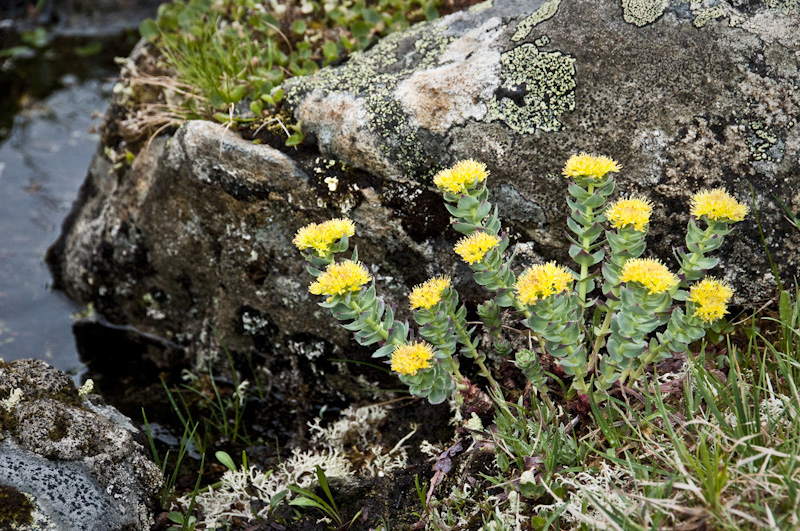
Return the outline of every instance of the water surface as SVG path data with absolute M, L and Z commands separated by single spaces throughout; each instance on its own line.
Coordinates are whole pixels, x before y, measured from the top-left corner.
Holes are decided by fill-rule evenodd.
M 25 103 L 15 117 L 8 137 L 0 144 L 0 191 L 3 201 L 0 211 L 0 357 L 7 361 L 30 357 L 42 359 L 61 370 L 79 372 L 81 367 L 71 328 L 71 313 L 81 309 L 59 292 L 51 291 L 51 276 L 43 258 L 47 249 L 58 237 L 63 219 L 67 215 L 87 172 L 92 157 L 98 146 L 99 136 L 90 132 L 91 125 L 99 123 L 99 118 L 92 118 L 105 111 L 113 82 L 101 79 L 82 81 L 68 75 L 61 78 L 62 87 L 41 101 Z M 114 75 L 109 69 L 107 76 Z

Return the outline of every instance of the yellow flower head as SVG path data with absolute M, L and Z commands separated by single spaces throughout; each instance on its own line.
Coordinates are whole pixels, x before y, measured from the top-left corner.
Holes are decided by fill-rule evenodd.
M 353 221 L 345 218 L 340 218 L 336 219 L 332 219 L 321 224 L 312 223 L 298 230 L 293 240 L 293 244 L 300 250 L 311 248 L 315 249 L 319 256 L 325 256 L 330 252 L 331 246 L 345 235 L 349 237 L 354 235 L 355 229 Z
M 691 214 L 698 218 L 706 215 L 709 220 L 718 221 L 737 222 L 743 220 L 750 210 L 747 205 L 740 203 L 723 188 L 708 190 L 703 190 L 693 195 L 691 199 Z
M 451 278 L 448 276 L 441 276 L 430 279 L 421 285 L 415 286 L 409 297 L 411 305 L 411 309 L 429 309 L 440 302 L 443 291 L 451 286 Z
M 562 174 L 568 178 L 584 177 L 596 180 L 600 180 L 606 175 L 611 172 L 619 172 L 621 167 L 614 160 L 609 157 L 603 156 L 595 156 L 584 153 L 578 155 L 574 155 L 569 158 L 563 169 Z
M 344 261 L 339 263 L 331 263 L 322 274 L 318 276 L 316 281 L 309 286 L 309 290 L 312 294 L 319 295 L 330 295 L 328 302 L 332 299 L 334 295 L 344 295 L 350 292 L 355 292 L 360 290 L 363 285 L 369 282 L 372 278 L 364 265 L 360 263 L 349 261 Z
M 651 259 L 633 258 L 626 261 L 622 268 L 620 278 L 620 282 L 636 282 L 648 289 L 651 294 L 666 292 L 671 288 L 679 283 L 677 276 L 670 272 L 665 265 L 656 259 Z
M 546 264 L 535 265 L 525 270 L 521 275 L 515 285 L 515 289 L 518 294 L 519 300 L 525 304 L 532 304 L 539 300 L 568 290 L 573 282 L 574 278 L 567 268 L 562 266 L 558 266 L 555 262 L 550 262 Z
M 463 238 L 457 242 L 454 249 L 457 254 L 461 256 L 466 263 L 471 264 L 481 261 L 487 252 L 499 244 L 502 239 L 497 236 L 491 235 L 485 232 L 476 232 L 471 235 Z
M 484 181 L 489 174 L 485 164 L 469 159 L 459 162 L 451 168 L 440 171 L 434 178 L 434 184 L 441 190 L 454 194 L 460 194 L 473 187 L 477 184 Z
M 633 198 L 621 199 L 609 205 L 605 212 L 606 217 L 614 228 L 620 229 L 631 226 L 637 231 L 644 232 L 646 227 L 649 222 L 653 207 L 652 203 L 648 200 L 644 198 L 632 197 Z
M 409 344 L 399 345 L 394 350 L 391 360 L 391 369 L 402 375 L 416 375 L 419 370 L 432 367 L 430 361 L 434 355 L 433 349 L 431 345 L 422 341 Z
M 730 301 L 734 292 L 731 286 L 727 282 L 718 280 L 712 277 L 707 277 L 691 286 L 689 300 L 696 303 L 695 315 L 701 319 L 704 323 L 711 323 L 723 317 L 727 312 L 727 305 Z

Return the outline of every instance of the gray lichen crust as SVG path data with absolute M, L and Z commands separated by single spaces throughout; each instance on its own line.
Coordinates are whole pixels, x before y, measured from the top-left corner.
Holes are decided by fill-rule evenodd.
M 301 120 L 306 119 L 317 101 L 313 92 L 324 87 L 324 92 L 341 91 L 347 96 L 335 103 L 339 105 L 338 113 L 347 108 L 354 114 L 366 113 L 368 123 L 361 125 L 380 135 L 383 142 L 378 144 L 378 150 L 387 158 L 395 158 L 401 168 L 414 171 L 428 161 L 420 158 L 419 151 L 409 147 L 421 143 L 417 130 L 409 123 L 407 115 L 393 96 L 399 82 L 411 73 L 433 67 L 453 38 L 442 35 L 446 27 L 440 27 L 436 33 L 421 33 L 423 26 L 418 26 L 405 32 L 393 34 L 380 41 L 371 51 L 354 53 L 349 62 L 339 69 L 323 69 L 317 75 L 306 78 L 300 78 L 286 86 L 286 102 L 295 108 L 295 114 Z M 355 144 L 364 139 L 356 137 L 339 140 Z M 319 136 L 330 139 L 323 128 L 313 130 Z M 313 95 L 303 104 L 299 104 L 308 93 Z M 402 45 L 412 43 L 411 47 Z M 359 131 L 352 131 L 355 136 Z
M 152 519 L 152 502 L 163 481 L 159 469 L 147 456 L 143 447 L 133 439 L 133 427 L 130 422 L 96 396 L 81 397 L 70 378 L 40 360 L 21 360 L 0 365 L 0 484 L 9 485 L 30 497 L 35 507 L 30 527 L 20 526 L 16 529 L 108 531 L 121 529 L 134 530 L 149 529 Z
M 359 167 L 395 176 L 427 177 L 438 169 L 436 155 L 449 130 L 470 120 L 500 121 L 519 133 L 558 131 L 560 127 L 559 115 L 575 110 L 575 78 L 574 59 L 562 52 L 541 50 L 534 44 L 522 42 L 535 26 L 553 17 L 559 8 L 560 0 L 533 3 L 539 7 L 529 16 L 521 17 L 512 36 L 504 19 L 509 10 L 508 4 L 496 4 L 474 13 L 460 13 L 389 36 L 368 52 L 356 54 L 342 67 L 324 69 L 312 77 L 292 80 L 286 84 L 287 104 L 317 138 L 323 152 L 333 150 L 346 160 L 360 159 Z

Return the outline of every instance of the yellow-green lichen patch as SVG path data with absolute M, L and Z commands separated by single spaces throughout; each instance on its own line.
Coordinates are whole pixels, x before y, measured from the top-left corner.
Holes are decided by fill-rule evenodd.
M 693 8 L 692 12 L 695 16 L 693 23 L 696 27 L 701 28 L 705 26 L 709 21 L 721 18 L 726 16 L 729 17 L 729 26 L 734 27 L 744 21 L 745 17 L 732 10 L 726 9 L 722 4 L 711 7 L 694 10 Z
M 555 15 L 562 0 L 548 0 L 533 13 L 527 17 L 521 22 L 517 24 L 515 32 L 511 39 L 512 41 L 517 42 L 527 37 L 532 29 L 537 25 Z
M 783 151 L 780 140 L 777 135 L 761 121 L 755 120 L 748 122 L 747 127 L 748 132 L 747 143 L 753 160 L 760 161 L 780 162 L 783 157 Z
M 561 115 L 575 109 L 575 58 L 557 51 L 551 52 L 540 51 L 534 44 L 524 44 L 501 55 L 501 75 L 503 83 L 487 103 L 489 121 L 503 121 L 516 132 L 529 134 L 538 131 L 551 132 L 560 130 L 562 123 L 558 120 Z
M 409 121 L 407 116 L 394 96 L 398 83 L 414 72 L 428 69 L 437 65 L 440 56 L 455 38 L 442 34 L 447 28 L 442 24 L 434 32 L 423 24 L 405 31 L 394 33 L 383 39 L 368 52 L 354 53 L 346 64 L 338 68 L 327 68 L 308 78 L 299 79 L 287 86 L 286 101 L 295 109 L 301 104 L 304 97 L 316 89 L 321 89 L 329 93 L 341 91 L 362 100 L 369 116 L 369 128 L 383 139 L 380 148 L 389 159 L 395 161 L 401 169 L 411 174 L 422 174 L 433 171 L 427 158 L 418 147 L 421 143 L 417 130 Z
M 726 13 L 724 8 L 720 5 L 718 5 L 708 8 L 704 8 L 697 11 L 693 23 L 696 27 L 701 28 L 705 26 L 710 21 L 723 17 Z
M 477 13 L 483 11 L 492 7 L 494 3 L 493 0 L 485 0 L 485 1 L 474 5 L 469 8 L 468 12 L 472 14 Z
M 769 8 L 784 11 L 782 12 L 787 13 L 797 8 L 800 4 L 800 0 L 766 0 L 766 4 Z
M 640 27 L 651 23 L 658 19 L 664 12 L 669 4 L 668 0 L 622 0 L 623 17 L 626 22 Z

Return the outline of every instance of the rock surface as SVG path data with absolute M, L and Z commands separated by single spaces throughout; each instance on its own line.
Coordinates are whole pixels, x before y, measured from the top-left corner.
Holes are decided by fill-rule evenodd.
M 668 261 L 673 247 L 683 244 L 689 196 L 702 187 L 724 187 L 749 204 L 751 184 L 769 245 L 784 274 L 790 279 L 800 263 L 800 234 L 784 220 L 775 196 L 795 212 L 800 211 L 800 16 L 796 2 L 782 3 L 783 11 L 753 2 L 736 8 L 723 1 L 711 9 L 693 3 L 650 0 L 599 1 L 491 0 L 465 11 L 387 38 L 340 67 L 323 69 L 316 75 L 287 82 L 287 100 L 295 116 L 316 139 L 321 152 L 385 178 L 407 180 L 426 186 L 435 172 L 459 159 L 474 158 L 486 163 L 492 172 L 490 185 L 504 221 L 523 240 L 533 241 L 538 254 L 566 260 L 564 205 L 565 185 L 559 171 L 569 155 L 582 151 L 612 156 L 624 166 L 617 185 L 620 192 L 645 194 L 657 204 L 650 240 L 653 251 Z M 753 215 L 739 226 L 724 250 L 723 275 L 737 287 L 739 302 L 753 303 L 773 289 L 774 283 Z
M 0 485 L 13 487 L 33 501 L 32 522 L 15 529 L 108 531 L 115 530 L 148 530 L 153 522 L 153 502 L 163 482 L 160 471 L 133 436 L 139 432 L 127 419 L 96 395 L 80 396 L 71 378 L 40 360 L 20 360 L 0 365 Z
M 701 187 L 725 186 L 742 200 L 748 200 L 752 184 L 767 242 L 784 275 L 795 273 L 800 256 L 798 232 L 785 221 L 773 195 L 795 211 L 800 210 L 800 100 L 797 75 L 800 55 L 800 15 L 787 3 L 784 11 L 753 4 L 737 8 L 724 4 L 713 13 L 684 2 L 585 0 L 499 0 L 394 34 L 340 66 L 287 84 L 287 103 L 322 153 L 289 150 L 286 154 L 225 132 L 221 125 L 189 122 L 170 138 L 157 138 L 119 175 L 101 148 L 75 207 L 51 256 L 56 283 L 78 302 L 89 303 L 110 322 L 161 338 L 168 349 L 200 364 L 220 353 L 221 347 L 264 354 L 276 387 L 285 391 L 299 382 L 283 375 L 293 373 L 299 357 L 314 362 L 322 353 L 349 357 L 355 344 L 306 290 L 309 279 L 291 240 L 298 227 L 345 214 L 356 221 L 359 257 L 372 266 L 380 292 L 403 307 L 410 287 L 437 273 L 454 275 L 463 298 L 474 303 L 485 296 L 470 280 L 469 271 L 455 260 L 451 249 L 458 235 L 450 229 L 440 195 L 430 185 L 430 175 L 460 158 L 473 157 L 489 164 L 491 196 L 517 246 L 521 264 L 544 259 L 566 260 L 565 183 L 558 173 L 569 155 L 583 150 L 613 156 L 625 167 L 618 180 L 620 192 L 647 194 L 657 205 L 649 240 L 654 254 L 670 262 L 673 247 L 683 243 L 690 195 Z M 737 226 L 720 253 L 723 263 L 717 273 L 736 285 L 739 303 L 751 304 L 770 294 L 774 284 L 753 215 Z M 313 385 L 344 388 L 330 375 Z M 113 105 L 105 126 L 113 129 Z

